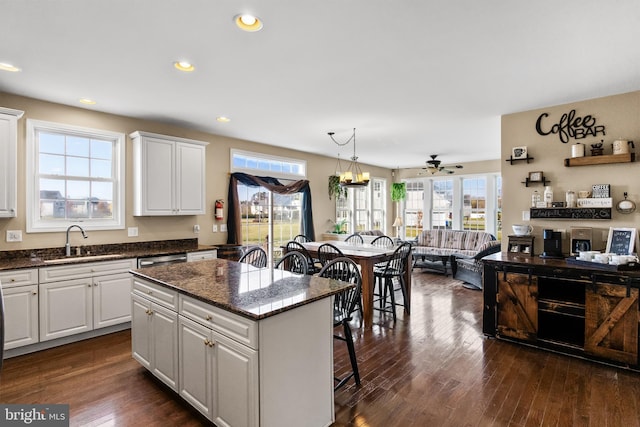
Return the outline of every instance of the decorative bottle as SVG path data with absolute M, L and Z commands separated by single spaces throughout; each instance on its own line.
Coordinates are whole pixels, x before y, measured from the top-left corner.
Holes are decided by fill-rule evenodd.
M 531 207 L 536 208 L 541 200 L 541 198 L 540 193 L 536 190 L 534 190 L 534 191 L 531 198 Z
M 551 187 L 552 186 L 546 186 L 544 192 L 544 203 L 545 201 L 547 207 L 552 207 L 553 197 L 553 191 Z

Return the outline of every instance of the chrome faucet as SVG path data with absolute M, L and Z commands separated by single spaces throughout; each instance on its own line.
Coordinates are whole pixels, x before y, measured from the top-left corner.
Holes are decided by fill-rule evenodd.
M 65 248 L 66 256 L 70 256 L 71 254 L 69 239 L 69 232 L 73 227 L 77 227 L 81 232 L 84 239 L 88 237 L 82 227 L 78 225 L 74 224 L 68 227 L 66 231 L 66 241 Z

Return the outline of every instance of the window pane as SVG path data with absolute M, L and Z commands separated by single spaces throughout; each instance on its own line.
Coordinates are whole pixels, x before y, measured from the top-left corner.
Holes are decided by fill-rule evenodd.
M 434 181 L 433 186 L 432 211 L 432 228 L 451 229 L 452 227 L 453 188 L 453 180 L 440 180 L 438 181 Z
M 63 156 L 56 155 L 40 154 L 39 171 L 40 174 L 57 175 L 64 175 L 65 166 L 65 157 Z
M 66 153 L 67 155 L 89 157 L 89 138 L 78 137 L 74 136 L 67 136 Z
M 68 176 L 86 177 L 89 176 L 89 158 L 67 157 L 66 174 Z
M 463 180 L 463 229 L 468 230 L 485 231 L 486 203 L 486 178 L 471 178 Z
M 91 172 L 90 176 L 100 178 L 110 178 L 112 175 L 111 165 L 111 161 L 107 160 L 101 160 L 91 159 Z
M 88 181 L 67 181 L 67 190 L 66 197 L 68 200 L 72 199 L 81 200 L 85 200 L 89 199 L 90 195 L 90 186 Z
M 112 160 L 112 143 L 109 141 L 98 140 L 92 139 L 91 142 L 91 157 L 95 159 L 99 159 Z
M 422 231 L 423 227 L 424 192 L 424 185 L 422 181 L 410 181 L 406 183 L 407 194 L 405 201 L 405 217 L 404 221 L 405 227 L 405 238 L 409 239 L 417 236 Z
M 63 195 L 65 192 L 65 181 L 59 180 L 40 179 L 39 183 L 40 191 L 40 204 L 39 209 L 41 217 L 47 219 L 63 219 L 66 217 L 65 208 L 65 200 Z
M 41 132 L 38 134 L 39 146 L 39 151 L 42 153 L 61 154 L 65 154 L 65 139 L 63 135 Z

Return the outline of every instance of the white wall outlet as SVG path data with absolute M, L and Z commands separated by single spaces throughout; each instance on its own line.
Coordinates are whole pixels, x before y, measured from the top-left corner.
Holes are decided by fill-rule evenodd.
M 200 226 L 196 224 L 196 225 L 193 226 L 193 233 L 198 234 L 200 231 Z
M 530 219 L 530 211 L 522 211 L 522 220 L 525 221 L 529 221 Z
M 22 231 L 20 230 L 7 230 L 6 233 L 6 242 L 21 242 L 22 240 Z
M 128 237 L 137 237 L 138 235 L 138 227 L 128 227 L 127 232 L 128 230 Z
M 212 231 L 213 233 L 217 233 L 218 232 L 218 228 L 217 224 L 213 224 L 212 227 Z
M 227 224 L 220 224 L 220 232 L 227 232 Z

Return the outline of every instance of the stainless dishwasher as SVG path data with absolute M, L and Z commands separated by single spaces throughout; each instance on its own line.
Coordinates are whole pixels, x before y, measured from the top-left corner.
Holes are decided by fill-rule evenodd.
M 187 253 L 180 253 L 178 254 L 165 255 L 157 256 L 153 256 L 138 258 L 137 266 L 140 270 L 140 268 L 144 268 L 177 263 L 187 262 Z

